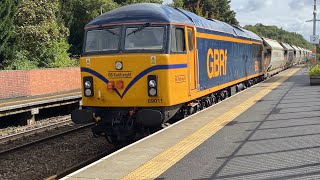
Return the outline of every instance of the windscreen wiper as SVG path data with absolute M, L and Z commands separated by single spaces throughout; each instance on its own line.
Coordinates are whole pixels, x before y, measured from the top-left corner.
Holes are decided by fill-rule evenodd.
M 119 34 L 115 33 L 108 28 L 104 27 L 101 25 L 98 27 L 101 28 L 112 34 L 116 36 L 119 36 Z
M 128 36 L 132 34 L 134 34 L 139 31 L 140 31 L 149 26 L 150 26 L 150 23 L 146 23 L 142 25 L 141 26 L 134 30 L 130 33 L 126 36 Z

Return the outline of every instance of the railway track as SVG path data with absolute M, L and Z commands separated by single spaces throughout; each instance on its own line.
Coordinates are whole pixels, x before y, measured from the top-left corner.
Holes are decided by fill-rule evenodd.
M 51 123 L 47 125 L 36 128 L 35 128 L 18 133 L 16 133 L 9 135 L 1 137 L 0 138 L 0 144 L 22 138 L 28 136 L 38 133 L 40 133 L 49 130 L 59 127 L 68 125 L 73 123 L 72 122 L 70 116 L 65 117 L 59 118 L 61 119 L 59 122 Z
M 57 180 L 66 176 L 71 173 L 76 171 L 90 164 L 95 162 L 104 157 L 122 148 L 123 147 L 113 147 L 113 148 L 102 153 L 101 153 L 94 157 L 86 160 L 73 166 L 68 168 L 63 171 L 49 177 L 43 179 L 48 180 Z
M 16 134 L 0 138 L 0 144 L 6 142 L 15 140 L 32 135 L 39 133 L 59 127 L 67 125 L 72 123 L 70 117 L 65 117 L 62 121 L 52 124 L 37 128 L 23 132 Z M 21 149 L 29 147 L 38 143 L 44 142 L 49 140 L 63 136 L 80 130 L 92 127 L 93 123 L 88 124 L 84 125 L 68 130 L 55 134 L 42 138 L 29 142 L 23 144 L 7 149 L 0 151 L 0 155 L 1 155 L 14 152 Z

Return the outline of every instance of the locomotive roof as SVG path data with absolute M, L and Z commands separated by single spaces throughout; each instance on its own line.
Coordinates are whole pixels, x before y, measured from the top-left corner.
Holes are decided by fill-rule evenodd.
M 140 3 L 138 4 L 133 4 L 121 7 L 105 13 L 97 17 L 87 24 L 86 27 L 113 24 L 144 22 L 157 23 L 175 23 L 191 25 L 201 28 L 209 29 L 233 35 L 256 40 L 261 41 L 261 38 L 252 32 L 243 29 L 239 27 L 235 27 L 228 24 L 227 23 L 212 19 L 206 19 L 195 14 L 184 10 L 163 5 L 159 4 L 147 3 Z
M 178 9 L 191 19 L 192 19 L 194 25 L 198 27 L 203 28 L 210 29 L 231 34 L 235 36 L 246 37 L 244 38 L 254 39 L 259 41 L 263 41 L 262 40 L 259 36 L 252 32 L 246 30 L 240 27 L 236 26 L 231 26 L 231 25 L 221 21 L 213 19 L 207 19 L 199 16 L 191 12 L 180 9 Z
M 97 17 L 90 22 L 85 26 L 93 26 L 111 24 L 127 23 L 140 22 L 165 22 L 182 23 L 191 25 L 193 24 L 191 20 L 181 12 L 178 11 L 174 8 L 158 4 L 148 3 L 140 3 L 138 4 L 133 4 L 121 7 L 105 13 Z

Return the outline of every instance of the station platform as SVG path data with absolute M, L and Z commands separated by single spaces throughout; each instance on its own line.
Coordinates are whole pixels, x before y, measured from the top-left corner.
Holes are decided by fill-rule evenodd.
M 81 169 L 62 178 L 71 180 L 78 179 L 307 179 L 320 179 L 320 86 L 310 86 L 306 67 L 296 66 L 278 74 L 272 78 L 237 94 L 228 99 L 187 118 L 142 140 L 134 143 Z
M 0 117 L 6 116 L 9 115 L 16 114 L 36 109 L 40 109 L 53 107 L 73 103 L 79 102 L 81 98 L 81 91 L 79 90 L 74 90 L 70 91 L 60 92 L 55 93 L 32 96 L 15 98 L 7 99 L 1 99 L 0 102 Z

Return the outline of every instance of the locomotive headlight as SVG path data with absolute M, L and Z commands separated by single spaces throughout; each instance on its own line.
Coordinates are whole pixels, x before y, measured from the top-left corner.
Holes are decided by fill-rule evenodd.
M 153 88 L 156 87 L 156 81 L 154 80 L 150 80 L 149 83 L 149 87 Z
M 86 89 L 85 92 L 86 97 L 87 96 L 91 96 L 92 94 L 92 93 L 91 89 Z
M 92 88 L 91 87 L 91 82 L 90 81 L 86 81 L 84 84 L 86 89 Z
M 85 76 L 82 81 L 83 82 L 82 87 L 82 88 L 84 92 L 84 96 L 87 97 L 93 97 L 94 95 L 94 86 L 93 77 L 91 76 Z
M 149 91 L 149 95 L 154 96 L 157 94 L 157 90 L 153 88 L 152 87 Z
M 121 61 L 117 61 L 115 64 L 116 71 L 117 70 L 121 70 L 123 67 L 123 63 Z

